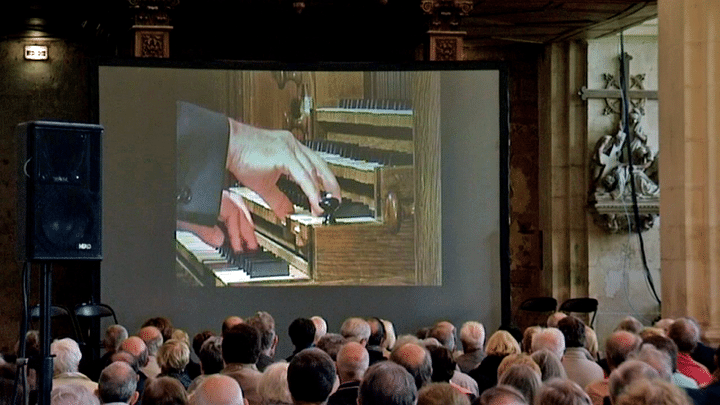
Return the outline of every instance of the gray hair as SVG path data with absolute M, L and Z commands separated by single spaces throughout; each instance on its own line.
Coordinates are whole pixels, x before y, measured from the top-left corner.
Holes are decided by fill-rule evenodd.
M 289 364 L 287 362 L 281 361 L 268 366 L 263 373 L 258 383 L 258 392 L 265 403 L 278 403 L 293 404 L 292 398 L 289 390 L 287 378 L 287 372 Z
M 370 326 L 366 320 L 356 317 L 345 319 L 342 325 L 340 330 L 340 334 L 344 337 L 349 340 L 360 342 L 364 340 L 366 343 L 371 334 Z
M 105 336 L 103 340 L 103 346 L 109 351 L 117 351 L 124 340 L 128 338 L 128 333 L 125 327 L 121 325 L 116 324 L 108 327 L 105 332 Z
M 98 395 L 103 403 L 118 402 L 128 402 L 133 396 L 137 388 L 138 376 L 129 364 L 121 361 L 117 361 L 112 363 L 101 372 L 98 382 Z
M 77 372 L 82 355 L 78 344 L 72 338 L 63 338 L 52 343 L 50 348 L 51 354 L 55 356 L 53 363 L 53 369 L 54 375 L 69 372 Z
M 659 376 L 656 370 L 646 363 L 638 360 L 627 360 L 612 372 L 610 375 L 608 384 L 610 397 L 612 403 L 616 403 L 617 397 L 624 392 L 626 388 L 630 386 L 635 381 L 646 378 L 649 379 L 658 378 Z
M 657 371 L 661 379 L 666 381 L 670 381 L 673 373 L 672 360 L 668 354 L 659 350 L 651 344 L 647 343 L 648 344 L 643 344 L 640 350 L 635 356 L 635 358 L 648 364 Z
M 567 379 L 553 379 L 546 382 L 539 390 L 536 397 L 535 405 L 591 405 L 591 400 L 586 392 L 575 382 Z
M 533 352 L 544 349 L 549 350 L 559 358 L 562 358 L 565 350 L 565 338 L 562 332 L 556 328 L 552 327 L 550 328 L 544 328 L 534 334 L 532 338 L 531 347 L 531 351 Z
M 50 401 L 50 405 L 100 405 L 99 398 L 86 386 L 78 384 L 65 384 L 56 386 L 52 389 Z

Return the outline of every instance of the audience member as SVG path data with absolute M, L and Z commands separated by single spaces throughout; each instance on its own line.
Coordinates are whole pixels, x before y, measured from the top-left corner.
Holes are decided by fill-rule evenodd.
M 672 375 L 671 380 L 673 383 L 681 388 L 690 389 L 695 389 L 699 388 L 697 382 L 691 378 L 682 374 L 677 371 L 677 355 L 678 353 L 677 346 L 669 337 L 657 335 L 652 335 L 643 339 L 643 344 L 647 343 L 652 345 L 659 350 L 665 353 L 669 356 L 672 369 Z
M 451 323 L 447 321 L 440 321 L 433 326 L 430 330 L 428 336 L 437 339 L 441 345 L 448 349 L 452 353 L 456 350 L 456 330 L 455 326 Z
M 479 389 L 477 384 L 472 378 L 458 370 L 452 354 L 450 350 L 443 346 L 427 347 L 431 357 L 432 369 L 432 375 L 431 380 L 434 382 L 444 382 L 452 384 L 456 389 L 472 398 L 479 396 Z
M 225 318 L 221 326 L 221 336 L 225 336 L 226 332 L 236 325 L 244 323 L 244 321 L 241 317 L 237 316 L 227 316 L 229 317 Z
M 312 320 L 305 318 L 297 318 L 289 325 L 288 332 L 291 341 L 294 346 L 294 352 L 285 360 L 290 362 L 297 353 L 307 348 L 313 347 L 314 343 L 316 329 Z
M 188 388 L 188 392 L 192 393 L 207 376 L 220 373 L 224 367 L 224 363 L 222 355 L 222 337 L 218 336 L 212 336 L 206 339 L 199 350 L 198 356 L 201 364 L 201 375 L 195 378 Z
M 327 323 L 323 317 L 317 316 L 312 316 L 310 319 L 313 323 L 315 327 L 315 334 L 313 342 L 316 345 L 321 338 L 327 333 Z
M 169 377 L 177 379 L 186 390 L 189 387 L 192 381 L 185 371 L 185 368 L 189 361 L 189 357 L 190 353 L 188 345 L 182 341 L 174 339 L 170 339 L 163 344 L 159 350 L 157 357 L 158 364 L 161 369 L 161 373 L 157 376 L 162 377 Z
M 554 353 L 546 349 L 542 349 L 532 353 L 531 357 L 539 367 L 541 371 L 541 378 L 543 382 L 545 382 L 555 378 L 563 379 L 567 379 L 567 376 L 560 360 Z
M 430 353 L 424 347 L 414 343 L 407 343 L 395 348 L 391 353 L 390 360 L 398 364 L 406 369 L 414 379 L 417 391 L 427 384 L 431 382 L 432 376 L 432 363 Z
M 164 376 L 149 380 L 142 395 L 142 405 L 188 405 L 188 399 L 186 391 L 182 384 L 175 378 Z
M 520 342 L 522 352 L 529 354 L 533 353 L 532 352 L 532 339 L 534 335 L 542 329 L 542 327 L 537 325 L 529 327 L 524 330 L 523 335 L 522 342 Z
M 654 326 L 664 331 L 665 335 L 667 335 L 669 328 L 672 324 L 674 321 L 674 319 L 667 318 L 663 318 L 655 322 Z
M 599 345 L 596 332 L 593 329 L 586 325 L 585 328 L 586 339 L 585 348 L 590 354 L 593 360 L 593 361 L 597 362 L 599 358 Z
M 672 373 L 672 369 L 670 357 L 665 353 L 657 349 L 653 345 L 647 344 L 643 344 L 640 350 L 633 357 L 634 359 L 642 361 L 654 368 L 658 373 L 660 379 L 671 382 Z
M 111 325 L 106 329 L 102 344 L 105 352 L 94 366 L 92 373 L 87 376 L 96 381 L 101 371 L 112 362 L 111 356 L 120 349 L 120 345 L 124 340 L 128 338 L 128 333 L 125 327 L 121 325 Z
M 480 322 L 470 321 L 463 324 L 460 330 L 460 341 L 463 347 L 463 353 L 455 358 L 456 362 L 461 371 L 465 373 L 469 373 L 473 369 L 477 367 L 483 359 L 485 355 L 484 349 L 485 333 L 484 327 Z
M 471 405 L 468 396 L 459 391 L 449 383 L 431 383 L 419 391 L 417 405 Z
M 641 342 L 640 338 L 635 334 L 622 329 L 618 329 L 607 338 L 605 346 L 605 356 L 610 372 L 614 370 L 639 349 Z M 605 397 L 609 396 L 608 378 L 601 378 L 588 384 L 585 389 L 591 400 L 594 405 L 602 405 Z
M 317 344 L 318 348 L 324 351 L 335 361 L 337 360 L 337 355 L 341 347 L 348 342 L 342 335 L 334 333 L 327 333 L 321 337 Z
M 92 390 L 85 386 L 73 384 L 64 384 L 66 385 L 53 386 L 50 398 L 50 405 L 99 405 L 100 403 L 98 398 Z M 7 401 L 6 403 L 11 403 L 11 401 Z
M 208 376 L 197 388 L 190 397 L 190 405 L 244 405 L 245 403 L 242 390 L 236 380 L 230 377 L 223 375 L 218 374 Z
M 385 354 L 382 345 L 385 338 L 385 329 L 381 319 L 376 317 L 374 318 L 369 318 L 366 320 L 370 327 L 370 336 L 366 348 L 370 357 L 370 365 L 380 361 L 386 360 Z
M 616 326 L 615 331 L 620 331 L 620 330 L 629 332 L 637 335 L 641 332 L 644 327 L 642 323 L 639 320 L 632 316 L 627 316 Z
M 563 379 L 553 379 L 546 382 L 539 390 L 536 396 L 535 405 L 590 405 L 591 401 L 587 393 L 583 391 L 581 387 L 571 380 Z
M 168 340 L 172 338 L 172 334 L 174 330 L 172 323 L 168 318 L 164 317 L 156 317 L 146 320 L 140 327 L 155 326 L 161 333 L 163 338 L 163 342 Z
M 521 350 L 519 344 L 508 331 L 500 330 L 492 334 L 488 341 L 486 347 L 486 356 L 479 366 L 472 370 L 469 374 L 478 384 L 480 394 L 485 390 L 497 384 L 497 369 L 504 357 L 511 354 L 520 354 Z
M 528 366 L 538 373 L 538 375 L 541 376 L 541 370 L 538 364 L 533 360 L 531 356 L 524 353 L 518 354 L 512 354 L 507 356 L 503 359 L 498 367 L 497 375 L 498 379 L 508 369 L 512 366 L 518 364 L 523 364 Z
M 692 360 L 691 354 L 696 347 L 700 337 L 700 331 L 696 323 L 689 319 L 685 318 L 676 319 L 670 327 L 668 333 L 668 337 L 674 341 L 678 348 L 677 363 L 677 371 L 686 376 L 695 380 L 700 387 L 704 387 L 711 382 L 712 376 L 707 368 L 693 359 Z
M 135 387 L 141 397 L 148 377 L 142 370 L 147 365 L 149 357 L 148 349 L 143 340 L 136 336 L 131 336 L 124 340 L 121 344 L 119 353 L 129 353 L 132 357 L 132 362 L 129 363 L 138 376 L 138 381 Z M 127 361 L 120 356 L 120 358 L 113 357 L 112 361 Z
M 558 322 L 562 319 L 569 315 L 565 314 L 567 313 L 559 312 L 559 311 L 550 315 L 547 320 L 546 325 L 547 327 L 556 328 L 558 327 Z
M 253 316 L 247 319 L 246 323 L 256 328 L 260 334 L 261 341 L 259 358 L 256 365 L 259 371 L 263 372 L 267 367 L 274 362 L 275 353 L 279 339 L 275 331 L 275 320 L 268 312 L 260 311 Z
M 378 362 L 369 368 L 360 386 L 357 405 L 415 405 L 418 397 L 417 383 L 406 369 L 392 361 L 388 362 Z
M 209 338 L 215 335 L 211 330 L 206 330 L 196 334 L 193 338 L 191 346 L 192 350 L 199 359 L 200 350 L 204 342 Z M 196 363 L 191 359 L 186 370 L 189 376 L 194 379 L 203 374 L 202 370 L 201 363 Z M 197 366 L 193 365 L 197 364 Z
M 164 341 L 163 336 L 160 330 L 154 326 L 145 326 L 140 329 L 138 335 L 143 341 L 147 347 L 148 351 L 148 361 L 141 369 L 148 378 L 153 378 L 160 374 L 161 371 L 157 361 L 157 354 Z
M 384 326 L 385 334 L 386 332 L 386 337 L 382 344 L 386 359 L 389 358 L 390 351 L 393 349 L 396 342 L 396 334 L 394 326 L 392 322 L 388 320 L 382 319 L 381 320 Z
M 137 402 L 139 395 L 136 389 L 137 379 L 137 375 L 130 365 L 124 362 L 113 362 L 101 372 L 98 383 L 97 393 L 102 404 L 128 404 L 132 405 Z
M 696 347 L 691 354 L 691 357 L 697 362 L 701 364 L 706 367 L 711 374 L 715 371 L 716 366 L 714 358 L 715 349 L 705 345 L 702 341 L 702 329 L 700 325 L 695 318 L 686 318 L 694 323 L 700 333 L 699 336 Z
M 188 363 L 185 367 L 184 371 L 188 376 L 192 380 L 198 376 L 199 376 L 201 372 L 199 363 L 193 361 L 192 357 L 189 357 Z M 172 339 L 175 339 L 185 343 L 190 350 L 192 348 L 189 336 L 184 330 L 179 329 L 175 328 L 172 333 Z
M 336 392 L 331 395 L 328 401 L 328 405 L 353 405 L 357 404 L 357 398 L 360 384 L 366 371 L 369 366 L 369 353 L 362 345 L 356 342 L 349 342 L 340 349 L 337 355 L 336 366 L 340 384 Z
M 579 319 L 573 316 L 568 316 L 558 321 L 558 328 L 564 336 L 566 349 L 561 361 L 569 379 L 577 383 L 579 386 L 584 387 L 597 380 L 601 380 L 604 376 L 604 372 L 585 348 L 585 324 Z
M 283 361 L 270 364 L 263 373 L 258 384 L 258 392 L 263 401 L 263 405 L 290 405 L 293 403 L 288 384 L 287 377 L 288 363 Z
M 500 375 L 498 379 L 498 384 L 503 385 L 508 385 L 517 388 L 523 395 L 529 404 L 533 404 L 535 399 L 535 395 L 542 384 L 539 368 L 533 361 L 530 365 L 522 363 L 514 364 L 511 366 Z
M 692 403 L 687 396 L 681 389 L 666 381 L 658 380 L 640 379 L 632 384 L 619 396 L 613 404 L 618 405 L 691 405 Z
M 366 346 L 371 333 L 370 326 L 363 318 L 353 317 L 345 320 L 341 326 L 340 333 L 343 337 L 349 341 L 354 341 Z
M 310 348 L 297 353 L 293 358 L 288 367 L 287 377 L 288 385 L 293 400 L 296 405 L 303 404 L 324 404 L 336 386 L 337 380 L 337 375 L 335 365 L 329 355 L 321 350 L 316 348 Z
M 252 405 L 261 405 L 261 399 L 257 391 L 258 383 L 262 374 L 257 369 L 256 365 L 260 352 L 260 335 L 257 329 L 244 323 L 231 327 L 225 334 L 222 341 L 222 355 L 226 367 L 220 372 L 235 379 L 239 384 L 242 389 L 245 399 Z
M 658 375 L 657 371 L 647 364 L 638 360 L 626 360 L 610 374 L 609 381 L 609 390 L 610 402 L 613 404 L 617 404 L 617 397 L 627 389 L 632 384 L 636 381 L 643 379 L 658 379 Z
M 70 384 L 82 385 L 93 391 L 97 388 L 97 383 L 93 382 L 90 378 L 79 372 L 78 369 L 82 356 L 79 346 L 72 338 L 64 338 L 59 340 L 55 340 L 50 347 L 51 355 L 55 356 L 53 363 L 53 372 L 52 385 L 55 386 Z
M 560 361 L 564 355 L 565 349 L 565 338 L 561 331 L 553 326 L 548 328 L 543 328 L 533 335 L 531 345 L 531 353 L 536 351 L 545 349 L 551 351 Z
M 485 390 L 479 398 L 480 405 L 529 405 L 522 393 L 513 387 L 505 385 L 498 385 Z

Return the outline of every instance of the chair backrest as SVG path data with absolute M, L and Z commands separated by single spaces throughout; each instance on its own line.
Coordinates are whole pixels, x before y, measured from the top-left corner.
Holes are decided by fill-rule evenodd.
M 586 297 L 580 298 L 572 298 L 565 301 L 560 305 L 559 311 L 569 313 L 573 312 L 576 313 L 593 313 L 589 326 L 593 327 L 594 322 L 598 307 L 598 300 L 594 298 Z
M 525 300 L 521 303 L 520 308 L 522 310 L 536 312 L 554 312 L 557 307 L 557 300 L 552 297 L 534 297 Z
M 78 324 L 76 319 L 68 309 L 59 305 L 51 305 L 49 309 L 50 313 L 50 319 L 56 319 L 67 318 L 71 322 L 69 326 L 73 334 L 74 339 L 81 345 L 84 341 Z M 31 322 L 41 322 L 40 305 L 36 305 L 30 308 L 29 315 Z M 39 328 L 39 324 L 34 326 Z
M 75 316 L 79 318 L 95 318 L 112 317 L 115 324 L 119 323 L 118 322 L 114 310 L 109 306 L 105 304 L 99 303 L 85 303 L 75 306 Z

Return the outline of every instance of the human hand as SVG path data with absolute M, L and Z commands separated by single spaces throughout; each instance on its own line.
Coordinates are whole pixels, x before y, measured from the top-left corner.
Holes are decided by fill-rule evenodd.
M 256 192 L 270 207 L 279 218 L 284 218 L 295 211 L 292 204 L 276 184 L 281 175 L 287 175 L 299 185 L 309 200 L 312 213 L 319 216 L 324 212 L 319 204 L 321 191 L 325 191 L 340 199 L 340 188 L 334 175 L 325 162 L 320 156 L 302 144 L 289 131 L 260 129 L 230 119 L 230 137 L 226 167 L 242 184 Z
M 242 198 L 227 191 L 223 191 L 222 195 L 219 219 L 225 226 L 233 251 L 238 252 L 257 250 L 259 246 L 254 231 L 255 227 L 250 214 L 242 199 Z M 200 239 L 213 246 L 218 247 L 222 246 L 225 241 L 225 234 L 219 226 L 205 226 L 183 221 L 177 221 L 177 228 L 190 231 L 197 235 Z

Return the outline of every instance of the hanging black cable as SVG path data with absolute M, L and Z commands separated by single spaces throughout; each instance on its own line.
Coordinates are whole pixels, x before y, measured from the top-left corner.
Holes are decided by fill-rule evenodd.
M 639 208 L 637 199 L 633 160 L 631 145 L 633 140 L 634 134 L 630 131 L 629 124 L 629 99 L 628 94 L 629 72 L 626 71 L 626 55 L 624 49 L 624 38 L 621 32 L 620 40 L 621 42 L 620 81 L 622 105 L 622 124 L 626 137 L 625 143 L 628 162 L 629 181 L 631 186 L 631 194 L 633 205 L 633 211 L 635 222 L 635 229 L 639 240 L 641 257 L 646 277 L 653 295 L 659 306 L 661 306 L 661 301 L 657 293 L 647 261 L 645 250 L 644 241 L 640 228 L 640 219 Z
M 29 390 L 27 378 L 28 359 L 26 357 L 26 336 L 28 329 L 28 320 L 29 316 L 28 303 L 28 298 L 30 286 L 30 279 L 31 267 L 30 263 L 25 262 L 23 266 L 22 281 L 22 316 L 20 328 L 20 335 L 18 352 L 16 362 L 16 373 L 13 391 L 13 396 L 11 404 L 16 404 L 19 391 L 19 386 L 22 384 L 23 404 L 27 405 L 29 402 Z

